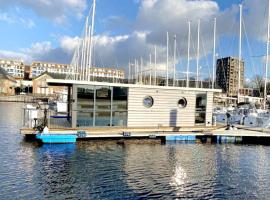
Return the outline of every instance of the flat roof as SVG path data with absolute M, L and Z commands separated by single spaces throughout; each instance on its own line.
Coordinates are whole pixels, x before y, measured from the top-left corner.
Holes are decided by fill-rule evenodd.
M 195 91 L 214 92 L 222 92 L 222 90 L 220 89 L 201 88 L 194 88 L 188 87 L 190 88 L 185 87 L 181 87 L 163 86 L 150 85 L 136 84 L 130 84 L 116 83 L 102 82 L 84 81 L 71 80 L 55 79 L 47 79 L 47 83 L 50 85 L 55 86 L 63 86 L 82 85 L 89 85 L 108 86 L 120 87 L 135 88 L 140 88 L 159 89 L 165 89 L 174 90 L 176 89 L 186 91 Z

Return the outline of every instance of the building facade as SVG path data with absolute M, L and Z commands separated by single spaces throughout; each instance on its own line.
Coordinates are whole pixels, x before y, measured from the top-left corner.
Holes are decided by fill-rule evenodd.
M 0 59 L 0 67 L 4 69 L 9 75 L 17 79 L 22 79 L 24 78 L 25 68 L 23 61 L 13 60 L 4 59 Z
M 34 79 L 36 77 L 40 76 L 42 73 L 47 72 L 57 74 L 62 74 L 67 75 L 71 73 L 71 69 L 70 65 L 66 64 L 49 63 L 45 62 L 33 62 L 31 65 L 30 74 L 30 78 Z M 106 68 L 92 67 L 91 66 L 90 71 L 91 76 L 96 77 L 107 78 L 124 79 L 125 75 L 124 70 L 122 70 L 111 68 Z
M 227 58 L 222 58 L 217 60 L 216 71 L 216 83 L 219 88 L 221 88 L 224 93 L 225 93 L 229 96 L 237 96 L 239 87 L 238 88 L 239 78 L 239 59 L 231 57 L 225 57 Z M 244 82 L 244 61 L 240 60 L 240 88 L 243 88 Z
M 39 76 L 43 73 L 45 72 L 61 74 L 68 74 L 70 72 L 69 69 L 69 65 L 65 64 L 50 63 L 44 62 L 34 62 L 31 64 L 30 71 L 30 78 L 34 79 L 35 78 Z
M 245 96 L 256 97 L 260 97 L 260 91 L 259 89 L 249 88 L 241 88 L 239 92 L 241 94 L 239 95 Z
M 15 91 L 14 88 L 16 87 L 16 83 L 17 83 L 15 79 L 7 73 L 4 69 L 0 67 L 0 94 L 10 95 L 14 95 Z
M 60 79 L 65 77 L 65 75 L 58 74 L 54 73 L 44 72 L 39 76 L 33 79 L 32 84 L 33 82 L 33 93 L 36 94 L 49 95 L 53 95 L 61 93 L 65 91 L 65 88 L 60 86 L 48 86 L 47 82 L 47 79 Z

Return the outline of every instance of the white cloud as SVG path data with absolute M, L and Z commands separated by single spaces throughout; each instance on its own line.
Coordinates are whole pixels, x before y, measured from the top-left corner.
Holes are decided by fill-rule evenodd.
M 73 53 L 73 52 L 76 48 L 78 45 L 80 41 L 80 38 L 76 36 L 77 37 L 63 36 L 64 37 L 60 38 L 60 47 L 65 51 L 68 53 Z
M 33 20 L 25 18 L 22 18 L 22 16 L 19 20 L 25 28 L 31 29 L 36 26 Z
M 45 54 L 52 50 L 53 49 L 51 43 L 52 42 L 46 41 L 42 42 L 39 42 L 32 44 L 30 48 L 21 49 L 22 51 L 23 52 L 27 54 L 32 56 L 33 57 L 37 57 L 43 54 Z
M 32 58 L 26 54 L 24 53 L 17 52 L 11 51 L 0 50 L 0 58 L 13 59 L 20 60 L 28 62 L 32 60 Z
M 15 23 L 14 19 L 11 17 L 6 13 L 0 13 L 0 21 L 3 21 L 9 23 Z
M 36 0 L 32 1 L 26 0 L 3 0 L 1 1 L 0 2 L 0 9 L 2 8 L 3 9 L 7 7 L 11 7 L 15 6 L 16 9 L 18 6 L 24 6 L 22 7 L 28 8 L 34 11 L 37 15 L 53 20 L 55 23 L 62 24 L 67 22 L 67 18 L 74 15 L 78 18 L 81 18 L 83 15 L 83 13 L 87 7 L 87 0 L 56 0 L 58 1 L 52 0 Z
M 34 27 L 35 25 L 34 21 L 32 19 L 20 17 L 18 18 L 17 16 L 13 15 L 9 15 L 6 13 L 0 13 L 0 21 L 3 21 L 10 24 L 16 24 L 14 23 L 21 25 L 23 25 L 25 28 L 30 29 Z

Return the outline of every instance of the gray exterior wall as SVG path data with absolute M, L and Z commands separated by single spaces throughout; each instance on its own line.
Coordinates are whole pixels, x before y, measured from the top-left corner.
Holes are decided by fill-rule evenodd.
M 173 89 L 168 90 L 167 88 L 161 89 L 137 88 L 129 88 L 128 105 L 128 127 L 137 127 L 141 126 L 150 127 L 167 126 L 176 127 L 195 126 L 195 114 L 196 94 L 207 94 L 206 122 L 206 125 L 212 126 L 212 116 L 213 92 L 205 92 L 185 91 L 178 89 L 173 90 Z M 150 108 L 144 107 L 143 102 L 144 97 L 149 95 L 153 97 L 154 101 L 154 105 Z M 177 102 L 182 97 L 186 98 L 187 102 L 187 106 L 184 108 L 179 108 Z

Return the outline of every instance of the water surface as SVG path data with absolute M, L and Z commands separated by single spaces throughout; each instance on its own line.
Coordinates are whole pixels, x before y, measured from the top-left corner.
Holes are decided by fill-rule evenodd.
M 119 145 L 114 142 L 81 142 L 69 145 L 47 145 L 39 146 L 35 143 L 24 141 L 23 137 L 19 135 L 19 129 L 21 125 L 21 104 L 9 103 L 0 103 L 0 199 L 177 199 L 181 198 L 188 199 L 269 199 L 270 193 L 270 147 L 257 145 L 243 145 L 225 144 L 221 145 L 168 143 L 164 145 L 156 144 L 137 144 Z

